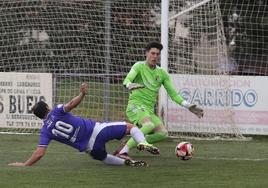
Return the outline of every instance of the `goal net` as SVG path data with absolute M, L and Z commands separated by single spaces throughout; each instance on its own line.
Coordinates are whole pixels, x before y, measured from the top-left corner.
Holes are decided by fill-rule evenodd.
M 169 62 L 168 66 L 176 87 L 189 102 L 195 103 L 201 106 L 205 109 L 205 115 L 203 119 L 199 119 L 183 108 L 179 108 L 170 100 L 168 100 L 167 125 L 171 135 L 218 138 L 220 137 L 244 139 L 243 134 L 243 127 L 239 126 L 240 123 L 249 123 L 253 117 L 244 117 L 248 122 L 241 121 L 243 113 L 241 106 L 246 105 L 248 107 L 255 104 L 257 99 L 256 92 L 248 93 L 244 90 L 236 90 L 247 86 L 248 80 L 244 77 L 230 75 L 266 75 L 267 51 L 265 48 L 264 32 L 265 28 L 261 25 L 265 23 L 262 19 L 265 13 L 267 6 L 265 2 L 261 1 L 241 2 L 237 1 L 203 0 L 174 1 L 170 1 L 169 36 Z M 236 110 L 240 108 L 241 115 Z
M 89 82 L 89 93 L 85 100 L 72 112 L 77 115 L 94 119 L 100 121 L 116 121 L 125 119 L 125 110 L 129 93 L 122 85 L 123 80 L 133 63 L 144 58 L 144 48 L 147 43 L 154 40 L 160 40 L 160 25 L 156 23 L 160 12 L 160 1 L 151 0 L 143 1 L 109 1 L 89 0 L 79 1 L 73 0 L 67 1 L 49 0 L 21 0 L 11 1 L 5 0 L 0 2 L 1 9 L 0 14 L 1 21 L 0 28 L 0 45 L 1 51 L 0 72 L 9 73 L 20 72 L 29 73 L 28 78 L 37 76 L 31 73 L 39 73 L 40 77 L 45 73 L 50 73 L 52 76 L 42 78 L 52 80 L 46 84 L 51 84 L 52 89 L 46 91 L 52 92 L 52 99 L 46 102 L 53 105 L 67 102 L 79 93 L 79 87 L 82 82 Z M 41 125 L 40 120 L 34 118 L 30 110 L 36 100 L 29 100 L 26 96 L 36 97 L 40 96 L 46 83 L 39 81 L 40 85 L 33 87 L 20 87 L 18 83 L 22 81 L 28 83 L 32 82 L 26 79 L 27 75 L 12 75 L 11 78 L 1 73 L 0 106 L 0 132 L 37 132 Z M 26 93 L 30 89 L 36 89 L 36 92 Z M 13 106 L 17 110 L 10 110 Z M 11 105 L 10 98 L 14 100 Z M 8 90 L 12 92 L 13 98 L 11 94 Z
M 79 87 L 82 82 L 89 82 L 89 93 L 85 100 L 72 112 L 77 115 L 87 117 L 100 121 L 112 121 L 125 119 L 125 110 L 128 98 L 128 92 L 121 83 L 131 67 L 136 61 L 144 59 L 144 48 L 149 41 L 160 41 L 161 33 L 161 0 L 121 0 L 115 1 L 103 0 L 66 1 L 48 0 L 17 0 L 13 1 L 3 0 L 0 4 L 0 47 L 1 51 L 0 68 L 0 132 L 38 132 L 41 125 L 40 120 L 34 119 L 30 110 L 34 103 L 40 99 L 45 100 L 52 106 L 66 102 L 79 93 Z M 203 132 L 207 136 L 226 133 L 240 137 L 241 133 L 237 127 L 233 118 L 233 106 L 229 104 L 231 74 L 255 75 L 266 75 L 267 49 L 264 42 L 265 35 L 264 18 L 266 4 L 261 6 L 260 1 L 246 2 L 213 0 L 209 1 L 193 0 L 184 1 L 178 0 L 169 0 L 169 61 L 168 70 L 183 95 L 192 102 L 199 104 L 198 96 L 207 95 L 207 103 L 200 104 L 206 109 L 206 116 L 203 121 L 192 118 L 190 113 L 174 106 L 175 104 L 169 101 L 167 115 L 168 119 L 167 126 L 171 135 L 196 135 Z M 198 91 L 194 97 L 186 92 Z M 184 86 L 191 90 L 182 90 Z M 215 107 L 214 103 L 220 104 Z

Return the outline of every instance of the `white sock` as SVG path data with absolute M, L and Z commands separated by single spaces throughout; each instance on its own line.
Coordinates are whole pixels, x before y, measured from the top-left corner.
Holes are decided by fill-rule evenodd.
M 114 156 L 110 154 L 107 154 L 107 157 L 102 161 L 106 164 L 111 165 L 123 165 L 125 164 L 125 160 L 118 157 Z
M 139 128 L 135 127 L 132 127 L 130 131 L 130 134 L 132 137 L 136 142 L 136 143 L 140 143 L 145 141 L 145 139 L 144 135 Z
M 121 150 L 119 153 L 119 154 L 128 153 L 129 152 L 129 148 L 127 144 L 125 144 L 125 145 Z
M 130 131 L 130 134 L 132 137 L 136 142 L 137 143 L 145 142 L 146 141 L 144 135 L 139 128 L 135 127 L 132 127 Z M 129 152 L 129 148 L 127 144 L 121 149 L 122 150 L 118 153 L 120 154 L 127 153 Z

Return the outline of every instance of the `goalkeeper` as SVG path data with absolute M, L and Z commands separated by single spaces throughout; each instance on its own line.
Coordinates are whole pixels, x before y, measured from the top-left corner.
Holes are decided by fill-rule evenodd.
M 182 98 L 182 96 L 178 94 L 173 85 L 170 78 L 169 74 L 163 69 L 157 65 L 160 57 L 160 53 L 163 47 L 160 43 L 156 42 L 152 42 L 147 45 L 145 50 L 146 56 L 146 60 L 136 62 L 132 67 L 130 71 L 124 80 L 123 84 L 130 90 L 130 94 L 126 112 L 127 117 L 133 124 L 137 125 L 144 134 L 148 143 L 155 143 L 164 140 L 167 136 L 167 131 L 161 119 L 154 112 L 154 108 L 156 104 L 159 90 L 162 84 L 164 86 L 168 94 L 174 102 L 186 108 L 200 118 L 204 115 L 203 109 L 194 104 L 191 104 Z M 117 150 L 114 154 L 122 158 L 129 158 L 128 153 L 130 149 L 136 146 L 134 139 L 130 138 L 121 150 Z M 159 154 L 159 150 L 152 150 L 151 154 Z

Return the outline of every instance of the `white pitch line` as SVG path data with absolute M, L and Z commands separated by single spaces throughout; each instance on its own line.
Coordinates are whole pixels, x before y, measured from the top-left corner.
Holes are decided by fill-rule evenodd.
M 65 153 L 65 151 L 59 152 L 52 151 L 48 151 L 45 153 L 60 154 L 71 154 L 76 155 L 85 154 L 85 152 L 77 152 L 73 151 L 75 152 L 69 151 L 71 152 L 66 151 Z M 33 150 L 28 150 L 30 151 L 25 150 L 15 151 L 16 150 L 12 151 L 0 150 L 0 153 L 31 153 L 35 151 Z
M 238 158 L 222 157 L 201 157 L 193 156 L 194 159 L 209 160 L 217 160 L 234 161 L 268 161 L 268 158 L 255 158 L 257 159 L 249 158 Z M 78 155 L 85 154 L 85 152 L 75 152 L 69 151 L 71 152 L 65 151 L 67 152 L 61 151 L 63 152 L 48 151 L 48 155 L 49 153 L 56 154 L 63 154 L 74 155 Z M 20 151 L 12 151 L 0 150 L 0 153 L 29 153 L 33 152 L 33 150 L 31 151 L 24 150 Z
M 220 157 L 192 157 L 195 158 L 205 160 L 219 160 L 234 161 L 267 161 L 268 159 L 268 158 L 259 158 L 255 159 L 249 158 L 236 158 Z

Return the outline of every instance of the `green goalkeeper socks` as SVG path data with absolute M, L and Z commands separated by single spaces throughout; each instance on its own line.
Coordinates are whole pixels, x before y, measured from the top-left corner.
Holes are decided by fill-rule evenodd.
M 145 136 L 147 142 L 151 144 L 164 140 L 167 136 L 167 134 L 163 132 L 159 132 L 159 133 L 150 134 Z

